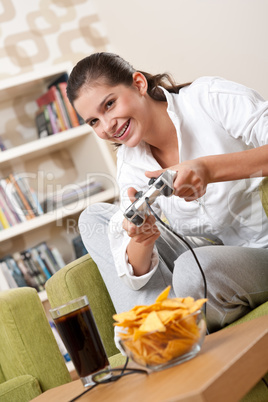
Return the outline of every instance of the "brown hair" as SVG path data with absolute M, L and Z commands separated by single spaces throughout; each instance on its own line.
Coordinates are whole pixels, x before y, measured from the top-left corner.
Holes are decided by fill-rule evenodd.
M 67 95 L 72 105 L 79 96 L 80 90 L 85 87 L 91 87 L 99 79 L 104 79 L 107 84 L 111 86 L 115 86 L 121 84 L 128 86 L 131 86 L 133 82 L 133 74 L 136 70 L 129 63 L 119 56 L 112 53 L 103 52 L 99 53 L 95 53 L 79 61 L 72 71 L 68 80 L 67 91 Z M 189 84 L 176 85 L 171 76 L 167 73 L 154 75 L 138 70 L 140 72 L 146 77 L 148 84 L 148 89 L 147 91 L 150 97 L 158 101 L 166 101 L 165 95 L 159 86 L 161 86 L 171 93 L 178 93 L 181 88 Z

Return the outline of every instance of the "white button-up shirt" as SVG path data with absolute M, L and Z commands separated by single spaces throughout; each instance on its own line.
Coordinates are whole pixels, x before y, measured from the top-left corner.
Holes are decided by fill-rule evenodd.
M 268 103 L 255 91 L 241 85 L 216 77 L 203 77 L 195 81 L 189 86 L 182 88 L 178 94 L 171 94 L 163 89 L 168 103 L 167 111 L 177 131 L 180 162 L 204 156 L 230 153 L 242 151 L 268 144 Z M 225 245 L 263 248 L 268 247 L 268 220 L 262 207 L 259 191 L 259 185 L 262 179 L 259 177 L 235 181 L 222 182 L 209 184 L 205 195 L 197 201 L 187 202 L 176 196 L 166 197 L 160 195 L 152 206 L 158 214 L 164 213 L 173 229 L 183 235 L 194 235 L 210 233 L 220 238 Z M 109 235 L 111 247 L 118 275 L 133 289 L 138 289 L 145 285 L 154 273 L 158 265 L 158 254 L 156 246 L 153 251 L 150 271 L 143 276 L 135 277 L 132 267 L 128 262 L 126 249 L 130 239 L 127 234 L 122 228 L 123 213 L 130 202 L 126 192 L 130 186 L 139 191 L 148 189 L 148 179 L 143 172 L 158 170 L 162 168 L 154 158 L 148 144 L 141 142 L 137 147 L 130 148 L 123 145 L 119 148 L 117 156 L 117 177 L 121 195 L 120 211 L 113 216 L 110 222 L 110 230 Z

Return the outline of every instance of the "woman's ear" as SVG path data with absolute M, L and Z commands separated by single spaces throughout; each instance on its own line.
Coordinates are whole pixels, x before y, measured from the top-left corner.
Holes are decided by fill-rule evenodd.
M 133 73 L 133 83 L 134 87 L 136 87 L 139 91 L 141 95 L 145 95 L 147 92 L 148 85 L 147 80 L 144 75 L 140 72 L 136 71 L 138 72 Z

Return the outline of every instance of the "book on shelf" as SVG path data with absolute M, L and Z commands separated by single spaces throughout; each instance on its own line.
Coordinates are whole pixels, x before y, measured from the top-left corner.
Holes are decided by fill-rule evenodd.
M 35 123 L 37 128 L 38 136 L 39 138 L 43 138 L 48 136 L 49 135 L 49 129 L 47 125 L 47 121 L 46 116 L 44 110 L 44 108 L 40 108 L 36 113 L 35 118 Z
M 1 225 L 3 228 L 4 229 L 9 228 L 10 226 L 10 225 L 6 217 L 6 213 L 5 212 L 0 205 L 0 219 Z
M 14 182 L 15 182 L 16 188 L 18 187 L 26 199 L 29 206 L 35 216 L 43 215 L 43 211 L 41 205 L 39 201 L 36 193 L 31 187 L 27 178 L 24 174 L 13 173 L 15 174 L 11 174 L 8 176 L 12 177 Z
M 70 102 L 67 96 L 66 90 L 67 88 L 67 82 L 65 81 L 58 83 L 57 86 L 59 90 L 63 102 L 66 109 L 69 120 L 72 127 L 76 127 L 80 125 L 79 119 L 77 114 Z
M 54 210 L 79 201 L 104 190 L 102 183 L 98 182 L 94 177 L 89 180 L 83 181 L 84 182 L 70 184 L 65 186 L 60 190 L 47 196 L 43 206 L 43 208 L 47 213 Z
M 76 259 L 81 257 L 82 256 L 87 254 L 88 253 L 85 247 L 81 237 L 82 236 L 78 235 L 72 240 L 72 244 L 75 252 L 75 255 Z
M 57 272 L 60 268 L 53 254 L 50 249 L 46 244 L 46 243 L 43 242 L 36 246 L 36 248 L 43 262 L 46 266 L 50 274 L 52 275 Z
M 0 137 L 0 152 L 5 151 L 7 148 L 5 142 L 1 136 Z
M 8 222 L 9 226 L 7 227 L 13 226 L 20 222 L 22 222 L 21 221 L 14 209 L 12 204 L 10 200 L 5 193 L 3 188 L 0 183 L 0 206 L 3 213 Z
M 10 173 L 6 180 L 10 180 L 14 188 L 14 190 L 21 201 L 23 208 L 22 208 L 25 215 L 27 219 L 31 219 L 35 217 L 36 216 L 30 204 L 26 195 L 21 189 L 17 181 L 12 173 Z
M 27 286 L 27 284 L 20 269 L 12 256 L 6 256 L 1 263 L 3 262 L 4 263 L 7 265 L 9 271 L 13 278 L 15 282 L 15 286 L 13 287 L 18 287 Z
M 13 215 L 18 218 L 19 222 L 24 222 L 27 220 L 25 215 L 17 198 L 14 191 L 13 186 L 10 181 L 8 181 L 4 179 L 0 179 L 0 188 L 2 188 L 5 195 L 5 199 L 8 205 L 10 202 L 10 210 Z
M 26 265 L 23 256 L 22 257 L 21 253 L 17 252 L 12 255 L 12 257 L 21 271 L 25 281 L 28 287 L 29 286 L 34 288 L 38 291 L 40 290 L 39 285 L 39 284 L 29 268 L 27 264 Z
M 30 220 L 44 213 L 40 203 L 39 203 L 37 195 L 30 185 L 27 178 L 23 174 L 11 173 L 4 179 L 0 179 L 0 219 L 3 229 L 16 225 L 16 224 Z
M 1 284 L 1 290 L 5 290 L 7 289 L 14 288 L 18 287 L 18 286 L 10 271 L 6 262 L 7 261 L 1 261 L 0 264 L 0 268 L 1 276 L 0 274 Z
M 0 262 L 0 291 L 14 287 L 28 286 L 33 287 L 38 291 L 44 290 L 45 283 L 51 276 L 65 265 L 65 263 L 59 251 L 55 246 L 50 247 L 44 242 L 34 247 L 28 249 L 21 252 L 17 252 L 11 255 L 4 257 Z M 53 257 L 57 254 L 57 258 Z
M 36 100 L 39 109 L 36 114 L 36 123 L 39 137 L 43 137 L 72 128 L 84 123 L 83 119 L 78 115 L 68 99 L 66 91 L 68 75 L 64 73 L 56 80 L 50 84 L 46 92 L 39 96 Z
M 2 269 L 2 262 L 0 262 L 0 291 L 2 291 L 10 289 L 10 287 L 5 275 Z

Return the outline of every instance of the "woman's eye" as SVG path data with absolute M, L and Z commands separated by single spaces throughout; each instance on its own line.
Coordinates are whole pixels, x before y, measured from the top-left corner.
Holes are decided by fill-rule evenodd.
M 115 100 L 111 100 L 106 103 L 106 108 L 108 109 L 113 105 L 114 101 Z
M 97 122 L 97 119 L 94 119 L 90 121 L 89 124 L 92 128 Z

